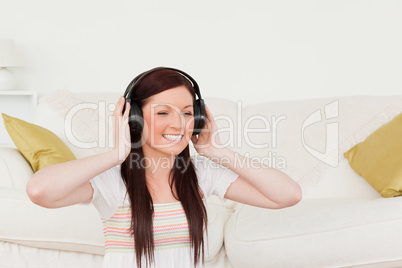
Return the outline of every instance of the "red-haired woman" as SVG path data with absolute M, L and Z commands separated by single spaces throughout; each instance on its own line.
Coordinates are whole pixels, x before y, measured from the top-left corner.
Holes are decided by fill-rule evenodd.
M 92 202 L 97 209 L 104 223 L 105 245 L 106 252 L 103 267 L 203 267 L 204 257 L 204 235 L 208 222 L 204 201 L 211 195 L 216 195 L 223 201 L 227 199 L 258 207 L 276 209 L 294 205 L 301 200 L 301 191 L 299 185 L 286 175 L 276 169 L 244 165 L 236 165 L 234 152 L 228 148 L 222 147 L 217 136 L 217 129 L 212 115 L 207 106 L 196 101 L 197 89 L 194 80 L 183 72 L 173 68 L 155 68 L 134 78 L 124 96 L 130 99 L 127 103 L 124 97 L 120 97 L 114 112 L 114 148 L 108 152 L 68 162 L 46 167 L 35 173 L 28 183 L 27 192 L 32 201 L 43 207 L 56 208 L 82 203 Z M 190 139 L 199 155 L 190 156 L 189 147 Z M 141 112 L 130 114 L 134 103 Z M 243 155 L 235 156 L 243 163 Z M 205 112 L 205 120 L 198 118 Z M 200 128 L 197 133 L 194 123 Z

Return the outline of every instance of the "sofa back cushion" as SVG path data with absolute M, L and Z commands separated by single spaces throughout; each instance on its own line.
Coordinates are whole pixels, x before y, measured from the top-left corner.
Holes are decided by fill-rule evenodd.
M 339 97 L 289 101 L 269 102 L 244 106 L 241 101 L 235 102 L 213 98 L 207 98 L 206 102 L 210 107 L 220 131 L 221 142 L 239 153 L 249 156 L 252 160 L 248 163 L 236 162 L 237 165 L 248 165 L 252 167 L 254 162 L 262 162 L 265 166 L 269 166 L 279 169 L 301 184 L 303 191 L 303 198 L 379 198 L 378 193 L 360 176 L 354 172 L 347 162 L 343 154 L 357 143 L 363 140 L 375 129 L 392 118 L 401 111 L 402 103 L 402 96 L 347 96 Z

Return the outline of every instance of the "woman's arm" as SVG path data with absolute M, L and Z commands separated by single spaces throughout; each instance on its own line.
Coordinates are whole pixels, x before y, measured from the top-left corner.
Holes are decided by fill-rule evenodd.
M 302 197 L 301 188 L 297 183 L 284 173 L 274 168 L 266 167 L 250 158 L 241 155 L 234 152 L 228 148 L 222 148 L 218 136 L 216 136 L 217 128 L 212 115 L 207 106 L 205 106 L 207 122 L 198 137 L 193 136 L 192 141 L 198 153 L 227 168 L 228 168 L 240 176 L 229 186 L 224 197 L 244 204 L 267 208 L 282 208 L 292 206 L 298 203 Z
M 36 172 L 28 182 L 26 190 L 31 201 L 40 206 L 48 208 L 58 208 L 88 201 L 92 199 L 93 189 L 88 181 L 97 175 L 118 164 L 115 150 L 105 153 L 84 158 L 53 165 L 45 167 Z
M 121 97 L 118 102 L 114 114 L 114 119 L 113 123 L 115 132 L 114 139 L 115 148 L 108 152 L 84 158 L 44 167 L 35 173 L 28 182 L 26 190 L 29 197 L 35 204 L 48 208 L 57 208 L 90 201 L 93 195 L 93 189 L 89 181 L 99 174 L 113 167 L 122 163 L 130 152 L 127 141 L 130 141 L 129 137 L 128 120 L 128 112 L 130 108 L 129 103 L 123 116 L 121 116 L 125 98 Z
M 230 185 L 225 194 L 225 198 L 245 204 L 266 208 L 277 209 L 292 206 L 298 203 L 302 197 L 300 186 L 286 174 L 276 169 L 264 166 L 253 159 L 238 154 L 227 148 L 223 148 L 214 151 L 208 158 L 213 161 L 223 166 L 228 168 L 240 176 Z

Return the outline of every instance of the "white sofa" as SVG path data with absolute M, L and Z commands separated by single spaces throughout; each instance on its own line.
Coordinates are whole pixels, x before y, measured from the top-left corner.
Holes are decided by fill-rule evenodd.
M 208 267 L 402 267 L 402 244 L 399 240 L 399 235 L 402 231 L 402 201 L 401 197 L 383 198 L 360 176 L 353 171 L 343 153 L 365 138 L 376 129 L 402 111 L 402 96 L 362 96 L 340 97 L 294 101 L 268 102 L 246 106 L 238 102 L 214 98 L 205 98 L 221 131 L 220 140 L 235 151 L 282 170 L 301 184 L 303 191 L 303 200 L 294 207 L 278 210 L 271 210 L 247 206 L 230 201 L 222 203 L 215 197 L 208 199 L 207 206 L 209 221 L 209 241 L 206 259 Z M 15 147 L 0 149 L 0 267 L 100 267 L 102 262 L 103 240 L 101 221 L 93 205 L 78 205 L 54 210 L 39 207 L 30 202 L 25 191 L 26 184 L 33 172 L 28 163 Z M 60 137 L 78 158 L 108 150 L 109 139 L 105 132 L 110 135 L 109 116 L 120 93 L 71 93 L 67 91 L 59 91 L 40 98 L 33 122 L 50 130 Z M 84 149 L 75 146 L 79 140 L 82 146 L 97 141 L 98 147 Z

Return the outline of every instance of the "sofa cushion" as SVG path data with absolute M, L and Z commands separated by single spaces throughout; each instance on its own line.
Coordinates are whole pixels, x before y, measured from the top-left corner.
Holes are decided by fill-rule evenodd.
M 400 260 L 402 245 L 397 237 L 402 231 L 402 196 L 388 199 L 381 198 L 373 200 L 361 199 L 304 199 L 296 206 L 278 210 L 272 210 L 242 205 L 238 207 L 225 226 L 225 246 L 228 257 L 234 267 L 342 267 L 382 261 Z
M 242 122 L 242 127 L 234 130 L 234 144 L 241 147 L 239 151 L 243 154 L 248 154 L 252 157 L 284 172 L 304 186 L 315 186 L 321 179 L 323 174 L 330 168 L 336 168 L 344 152 L 369 135 L 376 127 L 380 126 L 400 112 L 400 108 L 402 104 L 402 96 L 343 96 L 339 97 L 289 101 L 279 101 L 250 105 L 243 107 L 241 112 L 236 113 L 240 119 L 235 118 L 234 123 L 238 121 Z
M 112 145 L 108 143 L 111 140 L 108 133 L 112 131 L 108 128 L 108 116 L 105 114 L 111 115 L 108 106 L 109 102 L 102 100 L 104 95 L 100 93 L 92 94 L 92 98 L 82 99 L 80 94 L 74 94 L 66 90 L 59 90 L 47 95 L 42 96 L 39 100 L 33 120 L 34 123 L 48 129 L 57 135 L 67 146 L 74 154 L 78 158 L 82 158 L 109 150 Z M 98 103 L 96 97 L 102 98 Z
M 35 172 L 44 167 L 51 165 L 77 159 L 74 155 L 64 143 L 52 132 L 44 128 L 17 118 L 16 118 L 3 114 L 4 123 L 8 132 L 14 143 L 30 164 L 34 172 Z
M 30 165 L 21 153 L 17 148 L 0 147 L 0 187 L 8 188 L 21 189 L 25 190 L 28 181 L 33 174 L 33 171 Z
M 349 150 L 344 155 L 349 161 L 352 168 L 363 177 L 384 197 L 392 197 L 402 195 L 402 122 L 402 113 L 401 113 L 378 129 L 365 139 L 365 141 L 358 144 Z
M 382 197 L 367 181 L 353 170 L 349 164 L 348 160 L 346 158 L 342 157 L 339 162 L 338 166 L 335 168 L 331 167 L 326 170 L 321 177 L 320 181 L 315 186 L 306 186 L 302 188 L 303 195 L 304 199 L 309 198 L 309 199 L 334 198 L 353 198 L 374 199 Z
M 321 121 L 309 124 L 302 131 L 302 126 L 313 113 L 314 109 L 321 107 L 326 108 L 325 103 L 333 103 L 328 99 L 323 99 L 299 101 L 293 101 L 294 108 L 285 106 L 273 108 L 278 111 L 275 116 L 286 115 L 286 120 L 280 122 L 276 133 L 278 142 L 277 147 L 272 149 L 273 160 L 284 159 L 287 166 L 283 171 L 300 183 L 303 190 L 303 198 L 325 198 L 329 197 L 364 198 L 378 198 L 379 194 L 359 175 L 353 171 L 342 153 L 346 151 L 369 136 L 373 131 L 401 112 L 402 96 L 351 96 L 332 98 L 332 100 L 338 100 L 338 116 L 327 119 L 328 110 L 321 111 Z M 326 147 L 326 143 L 331 143 L 331 136 L 327 136 L 327 132 L 335 135 L 332 140 L 337 144 L 333 151 Z M 310 154 L 311 149 L 319 150 L 321 156 L 317 157 Z M 335 161 L 335 166 L 329 165 L 326 160 Z M 330 129 L 331 124 L 337 124 L 338 129 Z M 302 144 L 302 136 L 306 141 Z M 306 107 L 308 103 L 311 107 Z

